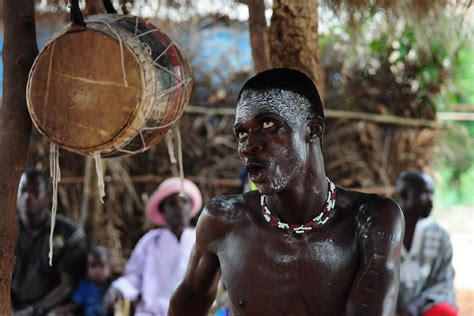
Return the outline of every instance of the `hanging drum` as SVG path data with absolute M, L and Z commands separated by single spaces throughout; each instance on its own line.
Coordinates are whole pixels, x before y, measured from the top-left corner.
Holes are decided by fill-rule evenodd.
M 89 17 L 85 22 L 85 27 L 75 25 L 69 26 L 55 35 L 42 50 L 36 59 L 30 73 L 27 88 L 27 98 L 28 108 L 34 124 L 40 132 L 57 145 L 68 150 L 87 155 L 99 153 L 103 157 L 108 157 L 141 152 L 159 142 L 181 115 L 185 105 L 189 102 L 192 85 L 191 73 L 187 62 L 174 42 L 160 30 L 137 17 L 109 14 Z

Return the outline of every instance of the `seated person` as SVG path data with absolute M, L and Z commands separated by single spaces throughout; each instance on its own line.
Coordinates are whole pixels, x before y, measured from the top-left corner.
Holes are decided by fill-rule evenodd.
M 434 219 L 429 217 L 433 203 L 432 199 L 434 187 L 433 182 L 430 176 L 421 172 L 404 172 L 399 175 L 396 188 L 398 202 L 405 216 L 406 226 L 401 258 L 400 287 L 397 306 L 398 316 L 413 316 L 417 315 L 430 316 L 457 316 L 455 294 L 453 283 L 454 279 L 454 272 L 452 264 L 452 249 L 448 233 Z
M 110 256 L 107 248 L 100 246 L 96 246 L 88 253 L 87 278 L 81 280 L 78 287 L 72 296 L 73 304 L 80 307 L 80 312 L 77 314 L 88 316 L 106 316 L 107 314 L 104 302 L 103 303 L 104 296 L 111 283 L 110 277 L 111 273 L 110 262 Z
M 202 202 L 201 193 L 195 184 L 188 180 L 184 180 L 184 196 L 180 196 L 181 184 L 181 178 L 171 178 L 164 181 L 153 194 L 148 202 L 146 211 L 148 219 L 155 224 L 164 227 L 151 230 L 142 237 L 137 244 L 125 268 L 124 275 L 115 281 L 107 293 L 105 299 L 106 305 L 111 309 L 118 302 L 125 298 L 129 300 L 138 302 L 135 311 L 136 315 L 150 315 L 163 316 L 167 315 L 169 302 L 172 292 L 183 277 L 186 269 L 192 248 L 195 242 L 195 229 L 189 226 L 190 217 L 195 216 L 201 208 Z
M 67 219 L 59 215 L 56 218 L 53 239 L 53 257 L 52 266 L 49 265 L 48 253 L 50 248 L 49 240 L 51 225 L 50 204 L 48 184 L 48 177 L 42 172 L 33 168 L 28 168 L 22 175 L 20 181 L 17 202 L 18 216 L 20 224 L 20 230 L 16 247 L 16 263 L 13 276 L 11 292 L 12 304 L 15 316 L 25 316 L 32 315 L 36 316 L 45 315 L 70 299 L 73 290 L 85 266 L 87 247 L 84 231 Z

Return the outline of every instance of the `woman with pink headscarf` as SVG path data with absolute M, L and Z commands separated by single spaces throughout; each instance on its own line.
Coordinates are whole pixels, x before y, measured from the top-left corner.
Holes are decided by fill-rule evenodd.
M 162 316 L 167 315 L 169 300 L 175 288 L 182 279 L 187 266 L 191 251 L 195 241 L 195 228 L 189 226 L 189 220 L 198 213 L 202 205 L 202 199 L 200 191 L 194 183 L 188 180 L 184 180 L 183 186 L 180 178 L 170 178 L 161 183 L 152 195 L 146 207 L 147 218 L 153 223 L 162 227 L 148 231 L 139 241 L 133 251 L 122 276 L 113 283 L 105 298 L 105 303 L 110 306 L 124 298 L 137 303 L 135 315 L 147 315 Z M 179 195 L 182 187 L 185 195 Z

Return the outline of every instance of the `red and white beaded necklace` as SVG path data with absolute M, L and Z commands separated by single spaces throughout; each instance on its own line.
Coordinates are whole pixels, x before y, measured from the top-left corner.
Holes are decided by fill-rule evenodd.
M 328 184 L 328 196 L 326 201 L 323 207 L 321 212 L 315 217 L 306 223 L 307 224 L 297 225 L 289 224 L 281 222 L 276 216 L 271 213 L 266 204 L 264 195 L 261 195 L 261 208 L 264 218 L 268 222 L 274 227 L 282 229 L 288 232 L 293 232 L 297 234 L 305 233 L 306 231 L 310 231 L 314 228 L 324 225 L 329 219 L 331 211 L 334 209 L 336 200 L 336 190 L 335 186 L 333 182 L 327 178 Z

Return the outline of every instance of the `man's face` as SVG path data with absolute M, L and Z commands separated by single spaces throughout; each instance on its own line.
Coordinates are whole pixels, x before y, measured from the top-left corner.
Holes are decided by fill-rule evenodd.
M 286 188 L 292 179 L 301 172 L 305 165 L 307 153 L 307 144 L 305 140 L 306 120 L 305 113 L 297 113 L 298 105 L 291 102 L 308 102 L 292 92 L 284 91 L 283 96 L 279 90 L 273 96 L 271 92 L 263 92 L 257 91 L 242 95 L 237 105 L 236 117 L 234 132 L 238 142 L 238 153 L 245 165 L 251 181 L 255 183 L 260 192 L 265 195 L 271 195 L 279 192 Z
M 178 228 L 183 228 L 189 223 L 191 208 L 192 210 L 192 202 L 188 195 L 181 196 L 177 193 L 172 195 L 171 195 L 164 199 L 161 205 L 161 210 L 166 219 L 167 222 L 171 229 Z
M 43 212 L 48 208 L 49 199 L 47 195 L 46 184 L 42 178 L 38 177 L 31 176 L 27 177 L 24 173 L 20 180 L 17 201 L 17 208 L 19 212 L 27 216 L 34 216 Z
M 431 178 L 425 174 L 419 176 L 419 178 L 413 179 L 406 179 L 402 185 L 402 189 L 405 193 L 402 204 L 402 208 L 406 216 L 412 216 L 418 218 L 425 218 L 429 216 L 431 212 L 433 205 L 433 199 L 434 187 L 433 182 Z

